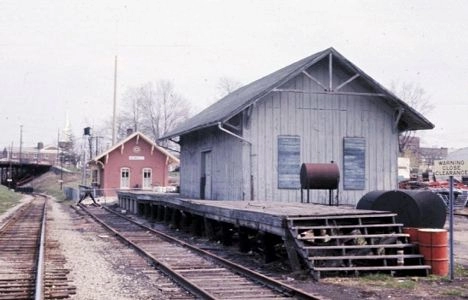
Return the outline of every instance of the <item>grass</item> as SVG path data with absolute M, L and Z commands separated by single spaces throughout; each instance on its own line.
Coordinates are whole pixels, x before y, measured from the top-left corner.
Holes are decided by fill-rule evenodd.
M 414 289 L 417 284 L 415 281 L 410 278 L 403 278 L 405 279 L 390 276 L 390 275 L 379 273 L 371 274 L 364 276 L 358 279 L 365 282 L 365 284 L 370 284 L 386 288 L 399 289 Z
M 31 184 L 35 192 L 44 193 L 49 195 L 53 197 L 58 201 L 65 201 L 65 195 L 63 189 L 66 187 L 70 187 L 77 188 L 81 180 L 81 176 L 79 172 L 73 173 L 69 173 L 57 174 L 51 171 L 45 174 L 44 174 L 38 178 L 34 179 Z M 0 214 L 2 214 L 12 207 L 18 204 L 20 200 L 23 196 L 20 194 L 10 190 L 6 187 L 0 184 Z M 63 181 L 62 190 L 60 187 L 60 181 L 61 177 L 63 177 Z
M 454 272 L 455 276 L 460 277 L 468 277 L 468 268 L 460 264 L 455 264 L 455 267 Z
M 456 278 L 460 278 L 460 277 L 464 278 L 468 278 L 468 269 L 467 267 L 460 264 L 455 264 L 454 273 L 454 277 Z M 449 275 L 446 276 L 430 275 L 427 277 L 421 277 L 420 281 L 435 282 L 439 282 L 441 281 L 446 282 L 450 282 L 450 280 Z
M 467 292 L 459 288 L 454 288 L 443 292 L 442 294 L 447 296 L 454 297 L 465 297 L 465 293 Z
M 32 183 L 35 192 L 44 193 L 54 197 L 57 201 L 61 202 L 65 200 L 64 189 L 67 187 L 78 188 L 81 179 L 81 175 L 79 172 L 75 173 L 66 173 L 60 174 L 60 172 L 55 173 L 51 171 L 35 179 Z M 62 187 L 60 185 L 60 180 L 63 180 Z
M 468 267 L 458 264 L 457 264 L 454 271 L 455 281 L 451 282 L 447 276 L 441 276 L 431 275 L 427 277 L 409 277 L 401 278 L 395 277 L 385 274 L 370 274 L 357 279 L 360 284 L 371 287 L 374 289 L 402 289 L 410 291 L 417 291 L 425 288 L 426 287 L 432 288 L 437 285 L 437 292 L 433 292 L 440 296 L 468 298 L 468 284 L 466 279 L 468 278 Z
M 6 187 L 2 185 L 0 185 L 0 214 L 4 213 L 6 211 L 20 202 L 18 201 L 22 198 L 21 194 L 16 193 L 10 190 Z

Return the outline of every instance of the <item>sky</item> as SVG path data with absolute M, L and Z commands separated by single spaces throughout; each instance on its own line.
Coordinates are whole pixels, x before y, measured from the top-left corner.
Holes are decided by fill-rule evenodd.
M 468 100 L 468 38 L 468 1 L 429 1 L 363 1 L 359 0 L 319 1 L 238 0 L 234 1 L 182 0 L 159 1 L 155 0 L 126 1 L 116 0 L 86 1 L 0 0 L 0 148 L 19 144 L 21 135 L 24 146 L 34 146 L 39 142 L 50 144 L 56 143 L 59 130 L 65 126 L 67 113 L 75 137 L 81 138 L 84 127 L 98 127 L 112 118 L 114 87 L 114 62 L 117 55 L 117 109 L 122 107 L 122 96 L 127 89 L 149 82 L 168 80 L 174 84 L 175 90 L 191 103 L 194 114 L 217 100 L 219 79 L 225 77 L 247 84 L 307 56 L 332 47 L 388 89 L 392 82 L 415 83 L 425 90 L 434 109 L 425 115 L 435 126 L 435 130 L 418 132 L 423 146 L 457 148 L 468 147 Z

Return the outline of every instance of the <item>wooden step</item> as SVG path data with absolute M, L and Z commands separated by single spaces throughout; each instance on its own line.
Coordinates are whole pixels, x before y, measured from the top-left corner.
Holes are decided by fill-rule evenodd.
M 359 245 L 343 245 L 333 246 L 329 245 L 317 246 L 303 246 L 299 248 L 301 248 L 307 250 L 326 250 L 357 249 L 382 248 L 390 248 L 399 249 L 408 248 L 412 248 L 416 246 L 415 244 L 408 243 L 402 244 L 379 244 L 371 245 L 373 244 Z
M 406 259 L 423 258 L 424 256 L 420 254 L 404 254 L 402 255 L 361 255 L 357 256 L 349 255 L 341 256 L 343 255 L 337 256 L 310 256 L 309 255 L 308 260 L 312 261 L 323 260 L 356 260 L 389 259 L 397 259 L 401 258 Z
M 426 265 L 413 265 L 409 266 L 405 265 L 403 266 L 362 266 L 340 267 L 314 267 L 313 266 L 312 271 L 324 272 L 339 271 L 385 271 L 408 270 L 430 270 L 432 266 Z
M 404 233 L 389 233 L 385 234 L 369 234 L 337 235 L 327 235 L 321 236 L 321 235 L 310 237 L 300 237 L 302 236 L 297 237 L 298 240 L 307 241 L 312 241 L 316 239 L 322 239 L 322 240 L 326 239 L 330 240 L 331 239 L 344 239 L 365 238 L 387 238 L 394 237 L 396 238 L 401 237 L 408 237 L 411 235 Z
M 291 229 L 294 230 L 312 230 L 331 229 L 349 229 L 354 228 L 352 229 L 365 228 L 386 228 L 401 227 L 401 229 L 404 225 L 400 223 L 395 223 L 387 224 L 383 223 L 381 224 L 366 224 L 344 225 L 334 225 L 306 226 L 302 225 L 300 226 L 292 226 Z
M 394 213 L 379 213 L 371 212 L 373 213 L 366 214 L 340 215 L 328 215 L 310 216 L 298 217 L 288 216 L 286 219 L 289 221 L 305 221 L 309 220 L 316 221 L 314 220 L 335 219 L 371 219 L 391 217 L 394 217 L 398 214 Z

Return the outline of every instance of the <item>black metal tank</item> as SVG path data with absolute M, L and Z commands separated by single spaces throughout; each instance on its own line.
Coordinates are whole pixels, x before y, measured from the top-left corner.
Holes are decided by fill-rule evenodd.
M 383 211 L 389 211 L 397 214 L 396 219 L 396 223 L 403 223 L 405 227 L 430 228 L 443 228 L 446 220 L 446 206 L 442 199 L 436 194 L 430 191 L 400 190 L 395 190 L 391 191 L 372 191 L 363 196 L 359 201 L 356 207 L 358 209 L 363 209 Z
M 337 189 L 339 184 L 340 176 L 338 165 L 334 163 L 303 163 L 301 167 L 300 174 L 301 189 L 326 189 L 330 190 Z

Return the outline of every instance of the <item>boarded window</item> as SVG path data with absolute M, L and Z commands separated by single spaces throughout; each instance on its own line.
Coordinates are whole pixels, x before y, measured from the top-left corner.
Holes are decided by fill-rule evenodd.
M 365 154 L 366 142 L 365 138 L 359 137 L 348 137 L 344 139 L 344 148 L 343 152 L 344 156 L 343 162 L 343 188 L 346 190 L 361 190 L 365 189 Z
M 278 189 L 299 189 L 300 187 L 300 138 L 299 136 L 278 136 Z

